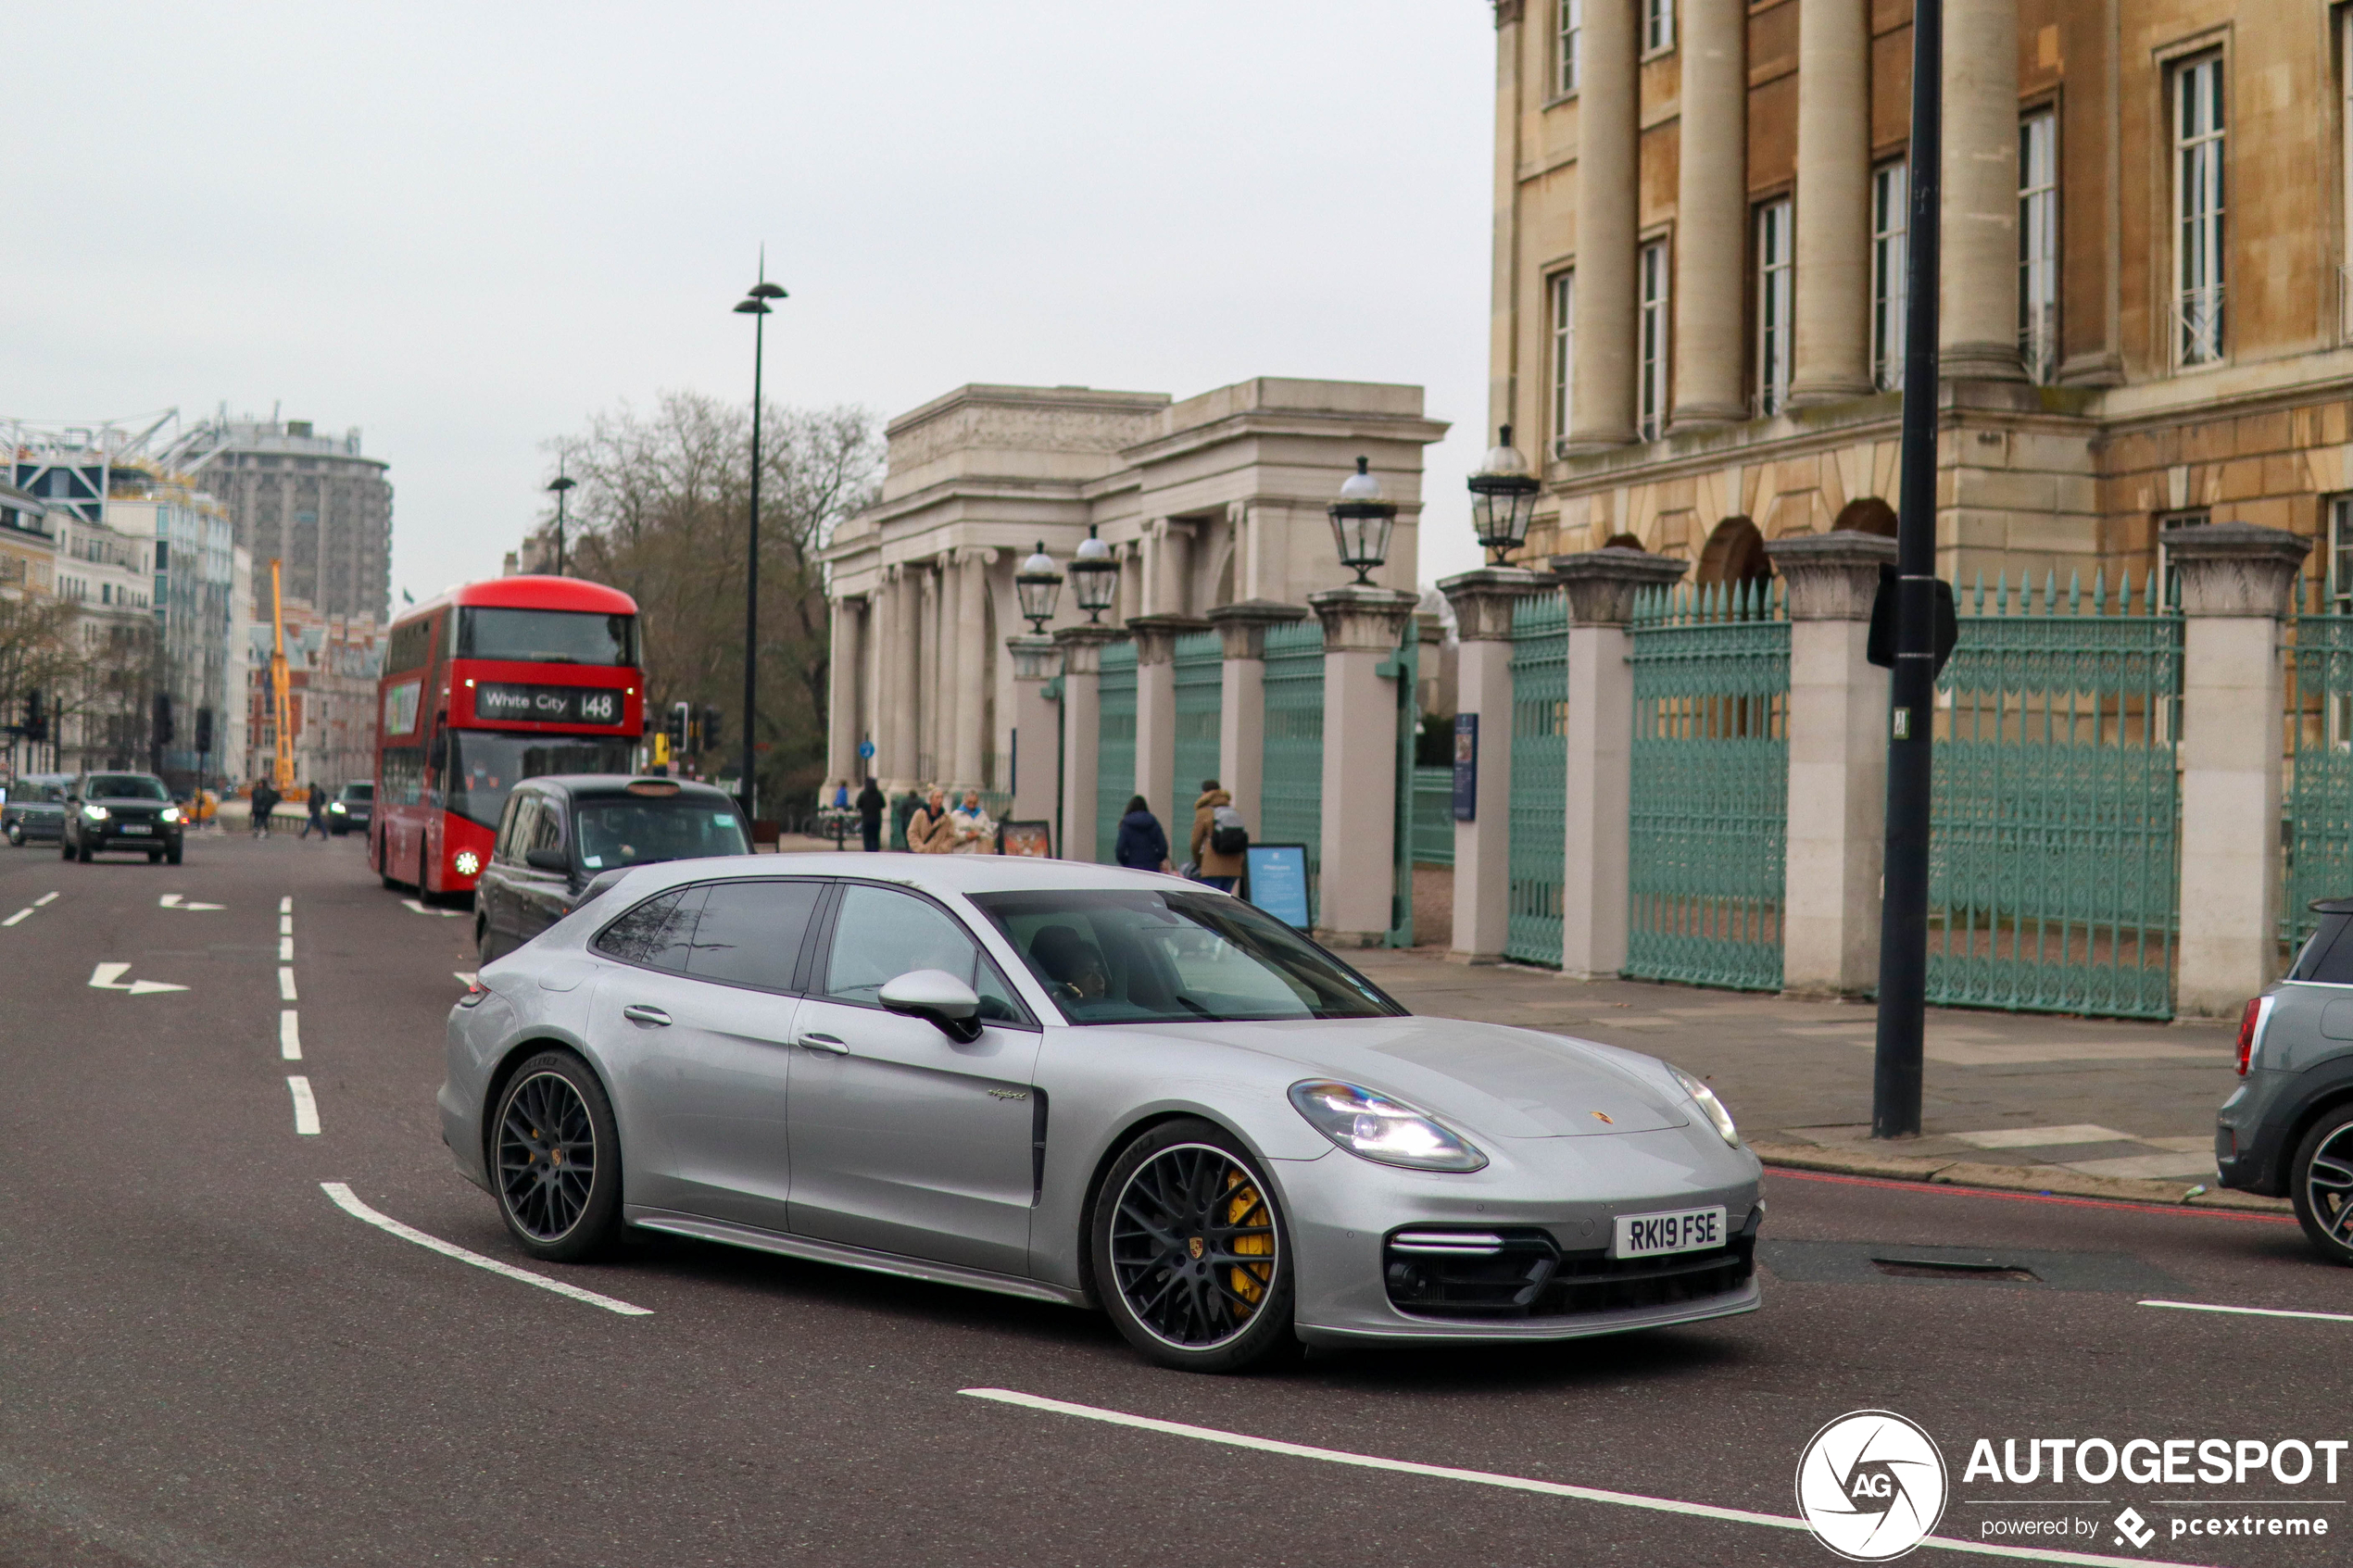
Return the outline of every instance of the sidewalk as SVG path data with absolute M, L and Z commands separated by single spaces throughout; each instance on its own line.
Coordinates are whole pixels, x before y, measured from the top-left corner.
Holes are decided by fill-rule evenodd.
M 1655 1054 L 1709 1082 L 1732 1111 L 1747 1141 L 1770 1163 L 1820 1170 L 2174 1203 L 2215 1176 L 2211 1148 L 2214 1110 L 2235 1085 L 2233 1027 L 2223 1023 L 2160 1024 L 1934 1008 L 1928 1013 L 1922 1136 L 1884 1142 L 1869 1138 L 1875 1020 L 1870 1004 L 1806 1001 L 1629 981 L 1580 982 L 1521 966 L 1464 967 L 1423 949 L 1349 953 L 1349 960 L 1416 1011 L 1556 1031 Z M 2214 1189 L 2190 1202 L 2284 1209 L 2284 1204 Z

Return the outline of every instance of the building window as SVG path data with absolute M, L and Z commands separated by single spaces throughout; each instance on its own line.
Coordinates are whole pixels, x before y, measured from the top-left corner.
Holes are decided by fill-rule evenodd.
M 2327 570 L 2330 613 L 2353 616 L 2353 494 L 2329 497 L 2327 512 L 2329 521 Z
M 1558 273 L 1551 284 L 1552 334 L 1552 429 L 1556 446 L 1569 436 L 1573 408 L 1575 342 L 1574 300 L 1574 270 Z
M 2045 385 L 2055 381 L 2058 358 L 2058 169 L 2056 153 L 2057 115 L 2047 110 L 2028 117 L 2020 124 L 2019 215 L 2019 334 L 2021 361 L 2030 381 Z
M 1646 53 L 1670 50 L 1675 44 L 1675 0 L 1642 0 L 1642 51 Z
M 2176 241 L 2174 320 L 2174 343 L 2177 363 L 2186 366 L 2212 363 L 2222 358 L 2224 318 L 2224 107 L 2221 54 L 2214 54 L 2177 67 L 2174 82 L 2175 220 Z
M 1578 91 L 1582 4 L 1582 0 L 1555 0 L 1555 87 L 1557 94 L 1565 95 Z
M 1908 203 L 1908 165 L 1895 161 L 1874 169 L 1872 179 L 1872 250 L 1871 342 L 1874 383 L 1881 390 L 1900 390 L 1904 383 L 1905 324 L 1906 295 Z
M 1760 414 L 1776 415 L 1786 407 L 1791 381 L 1793 318 L 1793 249 L 1790 202 L 1786 198 L 1759 207 L 1756 220 L 1757 284 L 1757 402 Z
M 1639 331 L 1638 434 L 1645 441 L 1656 441 L 1664 432 L 1668 395 L 1668 290 L 1669 286 L 1668 246 L 1663 240 L 1642 245 L 1639 255 L 1640 315 Z

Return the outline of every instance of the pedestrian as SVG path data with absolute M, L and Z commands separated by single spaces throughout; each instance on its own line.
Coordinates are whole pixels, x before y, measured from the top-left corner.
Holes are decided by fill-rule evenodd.
M 911 851 L 926 854 L 952 853 L 956 846 L 957 829 L 947 809 L 945 792 L 935 785 L 927 794 L 925 804 L 910 816 L 906 828 L 907 844 Z
M 852 804 L 848 783 L 846 779 L 838 782 L 830 803 L 835 809 L 846 809 Z
M 307 840 L 315 830 L 322 842 L 328 837 L 328 827 L 325 815 L 326 796 L 321 786 L 315 782 L 308 787 L 307 801 L 307 817 L 297 840 Z
M 1230 795 L 1214 778 L 1202 780 L 1190 836 L 1190 856 L 1198 881 L 1224 891 L 1233 892 L 1244 869 L 1243 850 L 1249 839 L 1241 816 L 1232 806 Z
M 1144 797 L 1139 795 L 1132 797 L 1119 823 L 1114 855 L 1119 865 L 1131 869 L 1157 872 L 1168 871 L 1168 843 L 1162 825 L 1151 811 Z
M 963 794 L 962 802 L 949 812 L 949 819 L 956 833 L 956 840 L 951 852 L 961 854 L 992 854 L 997 852 L 995 842 L 997 824 L 982 805 L 979 790 L 968 788 Z
M 281 797 L 268 779 L 257 779 L 254 784 L 251 794 L 252 832 L 255 838 L 267 838 L 271 830 L 271 816 Z
M 882 820 L 887 802 L 875 779 L 870 774 L 856 800 L 864 850 L 869 853 L 880 852 Z

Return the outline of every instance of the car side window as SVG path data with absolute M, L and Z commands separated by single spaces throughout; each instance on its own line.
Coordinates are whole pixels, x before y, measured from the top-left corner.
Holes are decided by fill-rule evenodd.
M 510 796 L 504 812 L 494 848 L 494 859 L 510 863 L 520 861 L 522 853 L 519 831 L 523 811 L 530 797 L 520 792 Z
M 625 962 L 678 972 L 686 972 L 698 908 L 704 890 L 700 885 L 669 891 L 636 905 L 601 932 L 591 945 L 595 950 Z
M 888 981 L 912 970 L 942 970 L 969 985 L 980 999 L 979 1017 L 991 1022 L 1027 1023 L 1028 1019 L 996 966 L 958 922 L 927 900 L 893 889 L 852 883 L 843 888 L 822 993 L 829 999 L 859 1006 L 879 1007 L 878 991 Z
M 2296 978 L 2324 984 L 2353 985 L 2353 940 L 2348 940 L 2346 934 L 2353 928 L 2353 918 L 2341 914 L 2323 915 L 2317 931 L 2293 972 Z
M 686 972 L 697 978 L 789 993 L 802 945 L 825 884 L 816 879 L 781 878 L 704 884 L 704 898 L 693 933 Z
M 535 809 L 525 846 L 526 851 L 539 849 L 559 850 L 562 849 L 562 808 L 557 800 L 543 797 L 535 800 Z

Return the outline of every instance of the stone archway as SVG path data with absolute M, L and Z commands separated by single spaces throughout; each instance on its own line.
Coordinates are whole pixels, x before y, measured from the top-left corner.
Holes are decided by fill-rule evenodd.
M 1749 517 L 1738 515 L 1724 519 L 1713 529 L 1702 552 L 1692 581 L 1699 583 L 1743 583 L 1773 577 L 1774 573 L 1762 533 Z
M 1893 538 L 1898 534 L 1898 521 L 1895 510 L 1883 499 L 1875 495 L 1852 499 L 1839 512 L 1832 525 L 1834 530 L 1860 532 Z

